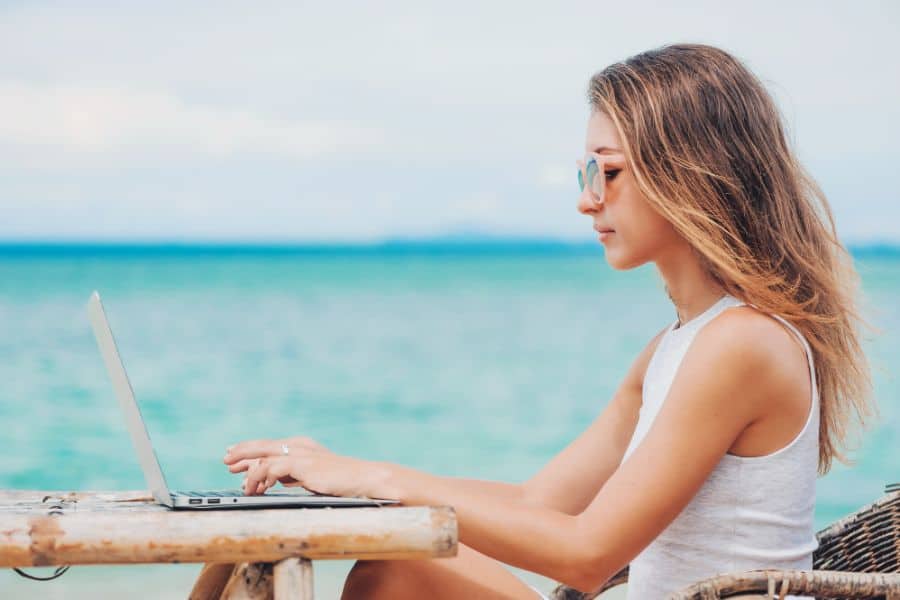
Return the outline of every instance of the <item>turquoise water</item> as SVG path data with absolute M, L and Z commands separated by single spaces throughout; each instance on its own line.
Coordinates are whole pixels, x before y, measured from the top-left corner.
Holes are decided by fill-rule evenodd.
M 246 438 L 310 435 L 338 452 L 401 463 L 441 474 L 520 481 L 536 471 L 586 427 L 607 403 L 634 356 L 656 332 L 675 318 L 673 310 L 652 267 L 617 273 L 606 266 L 600 249 L 482 249 L 475 251 L 405 252 L 153 252 L 133 251 L 0 253 L 0 488 L 89 489 L 136 489 L 145 487 L 87 319 L 85 305 L 92 289 L 99 289 L 170 487 L 235 487 L 240 481 L 225 470 L 220 460 L 227 445 Z M 900 257 L 875 252 L 857 259 L 871 319 L 882 333 L 865 344 L 873 363 L 881 420 L 865 434 L 854 467 L 838 466 L 818 483 L 816 521 L 819 528 L 881 494 L 886 482 L 900 480 L 897 361 L 900 351 Z

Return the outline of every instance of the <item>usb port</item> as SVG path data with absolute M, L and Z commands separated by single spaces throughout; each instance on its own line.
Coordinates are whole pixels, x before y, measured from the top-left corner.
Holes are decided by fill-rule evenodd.
M 190 498 L 189 500 L 189 504 L 193 505 L 194 504 L 201 504 L 202 500 L 199 498 Z
M 208 504 L 219 504 L 220 502 L 220 498 L 208 498 L 207 501 Z

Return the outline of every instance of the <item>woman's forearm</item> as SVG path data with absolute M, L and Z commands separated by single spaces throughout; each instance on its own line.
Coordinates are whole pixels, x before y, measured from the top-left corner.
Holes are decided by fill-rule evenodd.
M 476 479 L 446 477 L 450 481 L 463 490 L 468 490 L 479 493 L 486 493 L 510 501 L 518 502 L 529 505 L 548 508 L 572 515 L 577 514 L 580 510 L 575 510 L 571 507 L 571 503 L 564 494 L 550 490 L 550 494 L 540 489 L 530 489 L 527 485 L 522 484 Z
M 478 551 L 507 564 L 542 574 L 576 587 L 584 582 L 584 572 L 598 572 L 593 550 L 580 529 L 578 517 L 516 498 L 505 485 L 460 484 L 457 479 L 432 475 L 398 465 L 382 464 L 383 482 L 379 487 L 384 496 L 399 499 L 404 505 L 448 505 L 453 507 L 457 514 L 460 541 Z M 505 496 L 498 489 L 511 495 Z
M 464 478 L 446 477 L 446 479 L 461 490 L 488 494 L 500 498 L 512 501 L 523 501 L 524 497 L 524 487 L 520 484 L 476 479 Z

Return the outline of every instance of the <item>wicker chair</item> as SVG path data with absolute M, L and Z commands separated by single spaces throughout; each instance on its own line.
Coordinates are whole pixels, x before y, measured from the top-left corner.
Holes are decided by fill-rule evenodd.
M 900 483 L 888 485 L 884 496 L 817 533 L 819 545 L 813 556 L 813 571 L 761 570 L 721 575 L 696 583 L 672 595 L 669 600 L 716 600 L 744 594 L 767 594 L 769 598 L 784 598 L 783 594 L 812 595 L 818 598 L 836 598 L 900 600 Z M 628 581 L 628 567 L 611 578 L 597 593 L 586 594 L 560 584 L 551 595 L 552 600 L 591 600 L 607 589 Z

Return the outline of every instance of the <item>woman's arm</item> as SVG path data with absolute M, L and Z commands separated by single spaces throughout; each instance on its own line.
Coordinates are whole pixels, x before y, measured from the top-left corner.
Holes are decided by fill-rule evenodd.
M 648 434 L 633 454 L 614 471 L 584 511 L 573 515 L 551 508 L 505 499 L 484 490 L 468 490 L 454 485 L 452 480 L 392 464 L 367 462 L 317 449 L 299 448 L 288 456 L 260 455 L 267 443 L 247 442 L 234 447 L 225 460 L 235 472 L 248 468 L 247 490 L 258 494 L 280 481 L 328 494 L 395 498 L 408 505 L 452 505 L 457 512 L 460 540 L 476 550 L 508 564 L 551 577 L 578 589 L 592 591 L 627 564 L 678 515 L 745 427 L 762 416 L 785 391 L 786 361 L 772 351 L 768 330 L 736 309 L 709 324 L 698 334 L 682 362 L 665 401 Z
M 761 327 L 726 316 L 701 330 L 683 361 L 664 404 L 647 435 L 635 452 L 616 470 L 582 514 L 569 515 L 553 509 L 503 501 L 491 495 L 455 489 L 447 480 L 394 465 L 384 465 L 382 491 L 406 504 L 444 504 L 453 506 L 458 516 L 460 540 L 476 550 L 509 564 L 545 575 L 584 591 L 596 589 L 646 547 L 684 508 L 743 429 L 772 407 L 771 399 L 783 394 L 792 376 L 785 372 L 784 360 L 769 351 L 770 343 Z
M 641 403 L 642 384 L 647 365 L 662 335 L 662 330 L 647 345 L 635 359 L 611 401 L 590 426 L 529 480 L 522 484 L 463 478 L 447 478 L 458 491 L 485 494 L 530 505 L 548 507 L 574 516 L 584 510 L 603 484 L 619 465 L 635 428 Z
M 643 381 L 647 366 L 665 330 L 658 333 L 636 357 L 610 402 L 590 426 L 534 476 L 523 484 L 525 498 L 528 503 L 545 506 L 572 515 L 582 512 L 619 465 L 635 429 L 642 400 Z
M 525 502 L 523 484 L 465 478 L 446 477 L 443 478 L 458 489 L 477 494 L 487 494 L 501 499 L 519 502 Z

